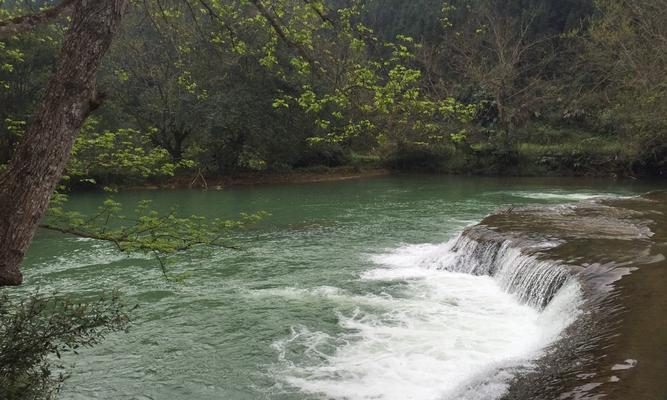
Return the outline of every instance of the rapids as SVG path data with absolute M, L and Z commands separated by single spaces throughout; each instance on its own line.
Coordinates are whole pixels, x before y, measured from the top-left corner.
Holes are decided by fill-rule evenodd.
M 232 218 L 240 212 L 268 211 L 271 215 L 258 226 L 233 238 L 243 251 L 217 251 L 202 259 L 186 253 L 170 261 L 171 272 L 192 274 L 183 285 L 163 281 L 153 259 L 139 255 L 119 255 L 109 245 L 41 231 L 29 253 L 24 270 L 27 284 L 19 290 L 57 291 L 81 298 L 91 298 L 104 289 L 119 288 L 129 303 L 139 304 L 130 332 L 110 336 L 103 344 L 64 358 L 75 367 L 61 397 L 70 400 L 94 399 L 367 400 L 531 399 L 582 398 L 612 393 L 641 374 L 643 387 L 659 387 L 642 365 L 650 365 L 650 352 L 619 351 L 616 355 L 607 350 L 624 326 L 620 316 L 625 307 L 653 312 L 652 304 L 619 302 L 616 283 L 641 279 L 644 264 L 661 262 L 655 240 L 664 236 L 655 226 L 654 204 L 634 197 L 657 186 L 594 181 L 419 177 L 394 177 L 354 181 L 230 189 L 219 192 L 169 191 L 119 193 L 118 200 L 126 203 L 149 198 L 165 210 L 177 204 L 180 212 Z M 73 197 L 72 206 L 83 212 L 94 210 L 103 194 L 86 193 Z M 651 346 L 661 350 L 662 336 L 655 334 Z M 631 349 L 627 343 L 613 342 L 614 348 Z M 652 275 L 649 283 L 661 282 L 662 275 Z M 611 370 L 616 365 L 633 365 L 625 370 Z M 646 289 L 645 280 L 634 284 Z

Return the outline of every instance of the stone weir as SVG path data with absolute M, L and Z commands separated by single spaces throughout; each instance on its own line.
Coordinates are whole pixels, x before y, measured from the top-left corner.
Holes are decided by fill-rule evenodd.
M 436 267 L 461 272 L 494 276 L 505 290 L 518 296 L 523 302 L 539 309 L 544 309 L 565 283 L 575 280 L 581 288 L 584 299 L 580 316 L 534 366 L 518 374 L 505 397 L 509 399 L 576 399 L 667 400 L 667 231 L 667 193 L 656 192 L 633 198 L 594 199 L 575 204 L 541 207 L 511 208 L 499 211 L 483 219 L 479 224 L 467 228 L 452 245 L 452 255 Z

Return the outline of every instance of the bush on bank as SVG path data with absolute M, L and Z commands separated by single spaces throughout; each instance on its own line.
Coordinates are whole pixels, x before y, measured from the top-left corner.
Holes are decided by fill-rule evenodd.
M 61 358 L 64 354 L 95 345 L 109 333 L 126 329 L 128 325 L 128 310 L 115 293 L 90 302 L 78 301 L 56 294 L 47 296 L 36 293 L 17 301 L 5 288 L 0 294 L 0 400 L 46 400 L 55 398 L 67 376 L 67 368 Z

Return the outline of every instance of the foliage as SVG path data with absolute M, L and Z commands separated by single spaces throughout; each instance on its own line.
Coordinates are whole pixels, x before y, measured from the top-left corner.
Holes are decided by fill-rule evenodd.
M 24 123 L 29 117 L 32 110 L 46 85 L 64 29 L 62 25 L 58 21 L 52 24 L 41 26 L 31 32 L 0 41 L 0 165 L 6 162 L 11 158 L 15 146 L 20 137 L 21 129 L 17 129 L 16 123 Z M 0 21 L 24 14 L 24 2 L 10 1 L 0 4 Z M 39 2 L 33 2 L 35 7 L 39 6 Z
M 115 131 L 107 131 L 99 132 L 97 128 L 98 122 L 96 118 L 89 118 L 76 140 L 73 147 L 70 161 L 67 166 L 65 179 L 71 184 L 84 183 L 107 183 L 119 180 L 126 184 L 135 181 L 142 181 L 148 178 L 156 177 L 173 176 L 177 168 L 190 168 L 195 165 L 194 161 L 181 159 L 177 162 L 172 162 L 169 153 L 166 149 L 152 146 L 150 139 L 153 132 L 144 132 L 130 128 L 122 128 Z
M 116 293 L 102 297 L 92 302 L 78 302 L 56 294 L 48 296 L 35 293 L 20 301 L 9 295 L 7 291 L 1 291 L 0 296 L 0 398 L 7 400 L 44 400 L 54 398 L 67 376 L 65 365 L 61 359 L 62 355 L 72 352 L 76 353 L 79 349 L 93 346 L 101 341 L 109 333 L 126 329 L 128 325 L 128 309 L 119 299 Z
M 107 198 L 94 215 L 84 215 L 76 211 L 68 211 L 65 207 L 67 196 L 63 194 L 56 194 L 53 199 L 47 217 L 40 227 L 76 236 L 112 242 L 120 252 L 136 252 L 154 256 L 159 263 L 165 277 L 171 279 L 180 278 L 169 275 L 165 264 L 166 258 L 180 252 L 218 247 L 236 249 L 229 241 L 230 233 L 247 227 L 257 222 L 267 214 L 261 212 L 250 214 L 242 214 L 238 220 L 210 219 L 200 216 L 180 217 L 173 209 L 166 213 L 161 213 L 153 209 L 150 201 L 141 201 L 131 214 L 123 214 L 122 205 L 111 198 Z
M 339 143 L 348 151 L 371 152 L 386 143 L 405 140 L 424 142 L 459 140 L 465 133 L 464 126 L 474 111 L 474 106 L 462 104 L 451 97 L 435 98 L 423 89 L 422 76 L 413 53 L 419 46 L 410 37 L 400 36 L 395 43 L 382 41 L 362 22 L 363 4 L 357 0 L 340 7 L 332 2 L 283 0 L 278 2 L 250 1 L 169 2 L 163 5 L 146 1 L 132 10 L 120 39 L 115 44 L 103 80 L 114 88 L 112 111 L 131 115 L 134 123 L 143 130 L 155 129 L 154 142 L 167 150 L 176 161 L 184 154 L 194 154 L 207 168 L 223 172 L 304 166 L 317 144 L 325 141 Z M 144 24 L 146 15 L 152 24 Z
M 373 150 L 375 143 L 382 145 L 399 141 L 432 142 L 456 139 L 464 132 L 460 123 L 469 120 L 474 111 L 474 106 L 462 104 L 452 97 L 436 98 L 429 96 L 423 87 L 422 75 L 415 58 L 415 52 L 420 46 L 410 37 L 400 34 L 393 43 L 378 40 L 372 29 L 360 22 L 363 11 L 362 2 L 351 2 L 351 6 L 335 9 L 328 8 L 326 3 L 302 10 L 295 6 L 303 15 L 299 14 L 300 30 L 292 31 L 288 41 L 306 50 L 300 55 L 289 59 L 292 75 L 285 75 L 298 89 L 297 94 L 284 94 L 274 101 L 273 108 L 287 112 L 294 112 L 294 108 L 301 109 L 314 124 L 314 135 L 309 138 L 310 143 L 332 142 L 337 143 L 353 143 L 360 137 L 367 137 L 366 143 Z
M 590 84 L 596 85 L 596 90 L 589 91 L 580 99 L 579 104 L 584 104 L 596 113 L 585 116 L 589 123 L 620 134 L 631 151 L 635 152 L 634 169 L 645 174 L 663 175 L 667 168 L 667 121 L 664 116 L 667 111 L 667 80 L 664 70 L 667 60 L 667 14 L 662 3 L 654 0 L 618 1 L 599 0 L 594 3 L 599 14 L 592 21 L 585 45 L 586 68 L 582 72 L 590 73 L 594 78 Z
M 519 148 L 545 144 L 568 146 L 572 138 L 558 137 L 557 132 L 572 130 L 627 143 L 625 174 L 658 174 L 664 169 L 665 149 L 664 29 L 667 18 L 659 1 L 435 0 L 398 1 L 394 0 L 151 0 L 133 3 L 100 73 L 100 87 L 108 97 L 75 149 L 81 162 L 71 164 L 71 186 L 90 178 L 99 184 L 135 182 L 186 173 L 195 161 L 203 175 L 224 175 L 247 171 L 283 171 L 320 165 L 332 166 L 353 163 L 353 155 L 378 156 L 391 163 L 398 149 L 423 149 L 432 145 L 434 156 L 468 161 L 453 164 L 492 165 L 501 159 L 517 168 Z M 20 134 L 20 124 L 27 120 L 50 69 L 63 29 L 57 22 L 4 42 L 0 49 L 0 80 L 6 89 L 0 91 L 0 163 L 8 159 Z M 21 13 L 22 2 L 10 2 L 0 19 Z M 617 169 L 615 161 L 600 170 Z M 529 132 L 536 125 L 547 129 Z

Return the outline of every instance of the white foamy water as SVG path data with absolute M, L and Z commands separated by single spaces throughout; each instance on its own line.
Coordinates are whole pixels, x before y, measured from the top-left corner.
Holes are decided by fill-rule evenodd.
M 526 367 L 576 318 L 580 296 L 578 284 L 571 282 L 567 283 L 544 310 L 540 311 L 521 302 L 502 288 L 502 282 L 492 276 L 477 276 L 438 268 L 456 258 L 450 244 L 406 246 L 371 258 L 377 267 L 363 273 L 361 279 L 369 283 L 402 282 L 405 286 L 398 296 L 353 295 L 328 288 L 313 291 L 322 296 L 330 296 L 333 301 L 356 302 L 363 308 L 349 315 L 339 314 L 339 324 L 346 332 L 336 337 L 320 332 L 311 332 L 306 326 L 294 327 L 291 336 L 274 344 L 280 353 L 282 379 L 299 390 L 326 399 L 364 400 L 368 399 L 399 400 L 497 399 L 507 390 L 509 381 L 517 369 Z M 296 348 L 305 353 L 301 361 L 288 361 L 289 355 Z M 334 352 L 321 351 L 334 346 Z M 376 308 L 363 307 L 373 303 Z
M 580 201 L 598 198 L 623 198 L 629 196 L 623 196 L 613 193 L 601 193 L 583 192 L 575 193 L 564 191 L 547 191 L 543 192 L 525 191 L 516 191 L 508 193 L 512 196 L 538 200 L 555 200 L 576 201 Z

